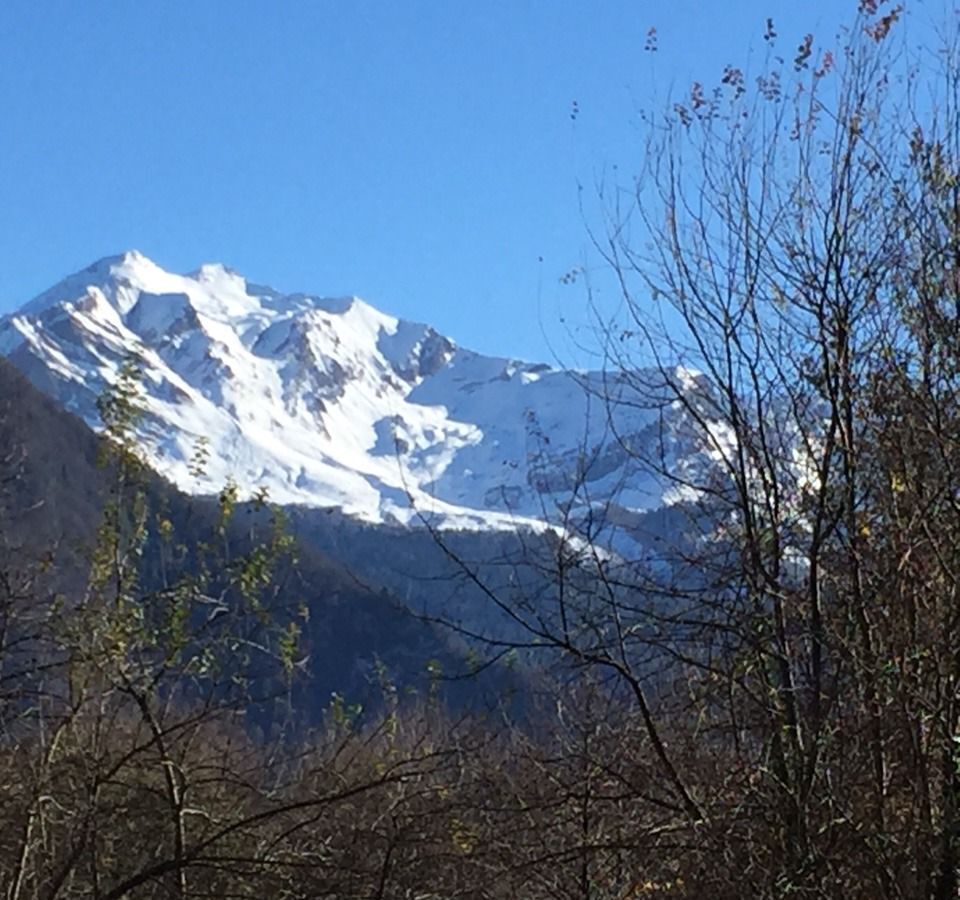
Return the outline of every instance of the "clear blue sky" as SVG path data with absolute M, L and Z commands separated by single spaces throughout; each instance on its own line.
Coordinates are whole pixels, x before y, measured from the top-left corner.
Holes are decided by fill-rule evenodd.
M 705 2 L 701 0 L 381 0 L 256 2 L 252 0 L 3 0 L 0 17 L 0 313 L 9 311 L 61 277 L 105 255 L 136 247 L 166 268 L 187 272 L 205 261 L 223 261 L 251 279 L 290 291 L 360 295 L 388 312 L 433 324 L 468 347 L 536 359 L 570 355 L 564 330 L 587 320 L 582 285 L 561 286 L 560 275 L 589 257 L 589 242 L 578 204 L 577 181 L 588 186 L 613 164 L 628 172 L 643 139 L 636 111 L 696 80 L 713 83 L 726 62 L 742 65 L 761 51 L 765 16 L 774 16 L 785 56 L 807 30 L 825 34 L 857 7 L 855 0 Z M 659 33 L 659 52 L 644 53 L 645 35 L 652 25 Z

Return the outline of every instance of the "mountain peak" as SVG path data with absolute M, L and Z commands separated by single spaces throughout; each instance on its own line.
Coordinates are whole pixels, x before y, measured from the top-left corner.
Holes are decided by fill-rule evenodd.
M 107 272 L 116 268 L 137 266 L 145 262 L 153 265 L 152 261 L 138 250 L 132 249 L 118 254 L 108 255 L 94 262 L 82 271 L 92 273 Z
M 122 278 L 148 278 L 155 273 L 165 271 L 152 260 L 138 250 L 132 249 L 119 254 L 107 256 L 95 262 L 83 270 L 68 276 L 68 280 L 86 275 L 99 279 Z
M 93 289 L 99 290 L 113 306 L 118 304 L 118 294 L 123 295 L 123 289 L 161 293 L 170 286 L 170 279 L 180 277 L 171 275 L 139 251 L 130 250 L 122 253 L 103 257 L 84 268 L 65 277 L 51 288 L 34 297 L 19 310 L 15 315 L 38 315 L 51 308 L 60 306 L 65 303 L 75 303 L 86 299 Z M 124 306 L 123 297 L 119 296 L 119 308 Z
M 220 262 L 205 262 L 195 270 L 186 276 L 195 280 L 208 283 L 230 280 L 246 285 L 246 280 L 240 273 Z

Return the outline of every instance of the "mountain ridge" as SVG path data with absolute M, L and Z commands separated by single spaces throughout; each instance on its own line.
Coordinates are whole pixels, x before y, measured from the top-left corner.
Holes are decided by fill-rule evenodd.
M 591 485 L 576 501 L 584 511 L 613 504 L 621 516 L 648 511 L 683 499 L 637 462 L 661 442 L 665 421 L 675 440 L 668 451 L 678 472 L 711 466 L 712 448 L 687 444 L 682 410 L 666 401 L 648 406 L 616 402 L 620 383 L 603 372 L 578 372 L 469 351 L 427 325 L 389 316 L 357 297 L 328 298 L 304 293 L 285 294 L 250 281 L 219 263 L 206 263 L 187 276 L 168 272 L 136 250 L 102 259 L 64 279 L 0 321 L 0 349 L 32 382 L 93 426 L 97 426 L 96 397 L 117 380 L 125 361 L 132 359 L 140 370 L 144 415 L 138 436 L 150 464 L 188 493 L 213 493 L 230 478 L 246 493 L 265 486 L 274 502 L 339 509 L 370 523 L 415 524 L 423 517 L 445 528 L 510 530 L 565 519 L 578 486 Z M 697 379 L 696 374 L 677 369 L 677 379 Z M 205 461 L 201 475 L 195 463 L 200 447 Z

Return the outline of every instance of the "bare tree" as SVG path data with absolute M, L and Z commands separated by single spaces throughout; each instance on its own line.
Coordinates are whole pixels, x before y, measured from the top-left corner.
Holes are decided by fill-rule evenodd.
M 592 673 L 606 673 L 627 690 L 660 779 L 651 790 L 635 793 L 637 823 L 668 809 L 686 884 L 699 896 L 954 897 L 960 865 L 958 575 L 957 479 L 960 299 L 960 35 L 955 18 L 944 22 L 937 47 L 912 48 L 897 30 L 903 8 L 864 0 L 851 27 L 823 46 L 809 34 L 781 58 L 772 21 L 767 23 L 768 58 L 756 78 L 728 66 L 714 88 L 698 84 L 650 124 L 643 163 L 634 182 L 600 187 L 607 219 L 595 232 L 597 246 L 620 288 L 625 316 L 604 323 L 607 374 L 601 394 L 620 448 L 673 489 L 676 501 L 658 523 L 670 537 L 652 548 L 642 542 L 644 522 L 565 521 L 566 532 L 552 543 L 554 588 L 533 604 L 490 589 L 487 596 L 522 630 L 500 642 L 533 652 L 551 651 Z M 661 441 L 639 444 L 624 426 L 638 407 L 660 417 Z M 627 558 L 614 531 L 637 539 L 645 554 Z

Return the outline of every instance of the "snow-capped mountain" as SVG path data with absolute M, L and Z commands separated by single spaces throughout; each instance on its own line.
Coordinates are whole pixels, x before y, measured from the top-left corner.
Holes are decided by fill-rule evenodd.
M 568 507 L 573 484 L 581 485 L 576 502 L 582 510 L 598 505 L 624 516 L 672 503 L 679 497 L 676 487 L 652 477 L 635 459 L 632 448 L 662 448 L 678 473 L 704 469 L 715 452 L 691 439 L 676 404 L 657 409 L 631 403 L 610 408 L 603 400 L 622 388 L 601 372 L 578 373 L 470 352 L 427 326 L 388 316 L 359 299 L 281 293 L 252 283 L 220 264 L 205 265 L 189 275 L 169 273 L 136 251 L 103 260 L 65 279 L 0 322 L 0 349 L 38 386 L 97 428 L 96 397 L 116 379 L 125 360 L 133 356 L 143 373 L 141 442 L 150 464 L 188 493 L 215 493 L 229 477 L 248 493 L 263 486 L 275 502 L 339 508 L 368 522 L 415 522 L 420 513 L 447 527 L 503 528 L 555 519 Z M 192 463 L 200 447 L 206 459 L 201 474 Z M 678 369 L 677 378 L 698 385 L 697 377 Z M 662 447 L 665 416 L 672 441 Z

